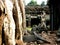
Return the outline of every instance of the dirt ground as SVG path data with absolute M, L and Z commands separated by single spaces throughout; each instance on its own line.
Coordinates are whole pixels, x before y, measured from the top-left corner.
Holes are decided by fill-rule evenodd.
M 56 35 L 56 31 L 54 32 L 50 32 L 49 30 L 48 34 L 44 32 L 41 33 L 42 37 L 43 37 L 48 41 L 51 43 L 46 43 L 38 44 L 35 42 L 28 43 L 25 45 L 60 45 L 60 43 L 58 43 L 56 42 L 57 36 Z
M 36 42 L 26 43 L 24 44 L 27 45 L 60 45 L 60 43 L 57 43 L 56 40 L 57 39 L 56 32 L 47 32 L 49 33 L 42 32 L 41 35 L 43 37 L 48 41 L 51 43 L 41 43 L 37 44 Z M 19 43 L 19 42 L 18 41 L 18 43 Z M 21 43 L 21 42 L 20 41 L 20 43 Z

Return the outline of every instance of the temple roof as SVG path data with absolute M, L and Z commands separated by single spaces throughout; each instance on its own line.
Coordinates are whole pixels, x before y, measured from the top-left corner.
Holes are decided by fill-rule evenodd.
M 25 8 L 26 14 L 40 14 L 43 10 L 48 13 L 49 13 L 49 9 L 48 6 L 40 7 L 42 6 L 26 6 Z

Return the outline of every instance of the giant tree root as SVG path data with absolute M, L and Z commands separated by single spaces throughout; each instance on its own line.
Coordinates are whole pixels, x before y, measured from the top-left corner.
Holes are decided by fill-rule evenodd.
M 16 45 L 24 45 L 23 41 L 19 40 L 16 40 Z

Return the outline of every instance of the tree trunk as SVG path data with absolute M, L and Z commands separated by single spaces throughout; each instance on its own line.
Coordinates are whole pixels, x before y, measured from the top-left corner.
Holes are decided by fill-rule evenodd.
M 19 0 L 19 5 L 21 10 L 22 16 L 22 22 L 23 30 L 26 30 L 26 19 L 25 10 L 25 6 L 23 0 Z
M 19 7 L 18 2 L 19 1 L 15 0 L 15 2 L 17 10 L 18 22 L 18 26 L 20 34 L 20 39 L 22 42 L 22 16 L 21 11 Z
M 0 45 L 2 45 L 2 29 L 4 17 L 3 10 L 4 12 L 4 5 L 2 0 L 0 0 Z
M 12 4 L 11 0 L 5 0 L 5 12 L 7 15 L 5 19 L 4 20 L 4 29 L 5 37 L 6 41 L 5 39 L 6 42 L 6 45 L 15 45 L 15 23 L 13 17 L 12 11 L 13 7 L 13 2 Z
M 4 16 L 3 13 L 0 17 L 0 45 L 2 45 L 2 32 L 3 22 Z
M 21 36 L 23 36 L 22 31 L 23 30 L 22 23 L 23 25 L 22 20 L 22 16 L 24 15 L 21 14 L 21 10 L 18 2 L 20 2 L 18 0 L 14 0 L 14 3 L 13 14 L 16 26 L 16 44 L 18 41 L 18 45 L 24 45 L 23 41 L 23 37 Z M 20 5 L 21 5 L 21 4 L 20 3 Z
M 11 1 L 11 0 L 4 0 L 4 4 L 5 4 L 5 14 L 7 14 L 6 17 L 4 18 L 4 21 L 3 24 L 4 24 L 4 34 L 5 34 L 5 45 L 15 45 L 15 23 L 17 26 L 16 27 L 18 29 L 17 31 L 19 30 L 19 32 L 20 34 L 19 34 L 20 38 L 19 39 L 20 39 L 20 41 L 23 41 L 23 38 L 22 37 L 23 35 L 22 35 L 22 30 L 26 28 L 26 17 L 25 17 L 25 9 L 24 9 L 24 6 L 22 0 L 19 0 L 19 3 L 18 3 L 18 0 L 13 0 Z M 13 13 L 12 10 L 13 10 L 13 5 L 15 1 L 15 5 L 17 10 L 17 15 L 14 15 L 17 16 L 17 19 L 16 20 L 13 19 Z M 1 30 L 3 29 L 1 28 Z M 12 1 L 14 1 L 12 2 Z M 21 13 L 21 12 L 23 12 Z M 18 21 L 16 22 L 16 21 Z M 3 37 L 1 36 L 1 37 Z M 2 3 L 3 4 L 3 3 Z M 20 5 L 19 5 L 20 4 Z M 15 22 L 14 21 L 15 21 Z M 1 31 L 2 32 L 2 31 Z M 1 33 L 2 34 L 2 33 Z M 1 43 L 1 42 L 0 42 Z

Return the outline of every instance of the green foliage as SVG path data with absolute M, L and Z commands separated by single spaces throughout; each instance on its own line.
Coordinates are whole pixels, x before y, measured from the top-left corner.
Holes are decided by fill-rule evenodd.
M 31 31 L 32 27 L 26 27 L 26 31 L 27 30 Z
M 41 4 L 41 6 L 45 6 L 45 3 L 44 0 Z
M 36 1 L 32 0 L 30 1 L 32 2 L 28 3 L 28 6 L 32 6 L 35 5 L 33 6 L 38 5 Z

